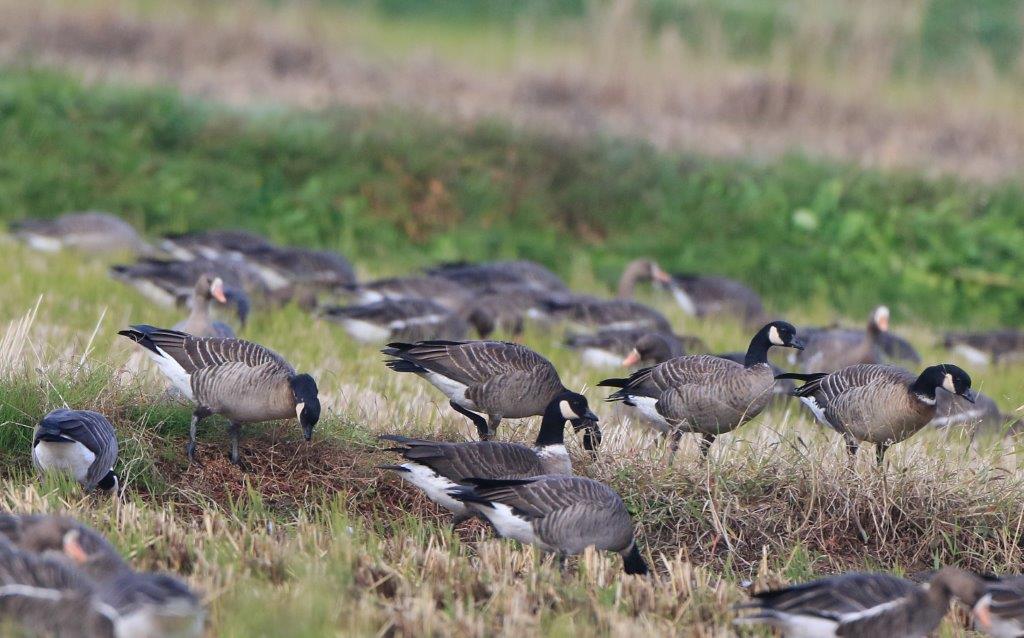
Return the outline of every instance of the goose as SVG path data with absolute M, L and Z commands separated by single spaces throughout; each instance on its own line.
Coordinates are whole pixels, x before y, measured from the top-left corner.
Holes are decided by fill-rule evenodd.
M 41 514 L 22 514 L 0 513 L 0 538 L 24 551 L 53 558 L 79 570 L 97 582 L 106 581 L 131 568 L 114 546 L 99 532 L 69 516 Z
M 642 281 L 653 281 L 665 285 L 672 284 L 672 279 L 655 261 L 648 259 L 637 259 L 630 262 L 624 269 L 617 286 L 617 297 L 621 299 L 633 299 L 636 284 Z
M 885 636 L 908 638 L 924 638 L 937 628 L 947 613 L 952 597 L 967 600 L 975 599 L 984 587 L 983 581 L 972 573 L 951 567 L 940 570 L 925 586 L 884 573 L 848 573 L 785 588 L 754 594 L 752 601 L 739 607 L 752 613 L 734 620 L 735 625 L 762 624 L 777 628 L 788 638 L 820 638 L 841 636 L 845 638 L 878 638 Z
M 718 315 L 733 316 L 748 325 L 757 325 L 763 322 L 765 315 L 763 303 L 760 296 L 747 286 L 735 280 L 719 276 L 688 274 L 672 274 L 667 287 L 680 307 L 689 315 L 699 317 Z
M 461 339 L 466 337 L 470 326 L 459 315 L 428 299 L 407 298 L 403 299 L 388 299 L 364 305 L 350 306 L 331 306 L 322 308 L 320 313 L 325 319 L 340 324 L 353 339 L 365 343 L 379 343 L 391 340 Z
M 35 428 L 33 437 L 32 458 L 34 466 L 41 472 L 57 471 L 69 473 L 87 492 L 96 489 L 118 491 L 118 478 L 113 469 L 118 457 L 118 444 L 115 430 L 107 418 L 96 412 L 84 410 L 56 409 L 45 415 Z
M 462 262 L 442 264 L 427 270 L 427 274 L 446 278 L 457 282 L 477 292 L 497 292 L 510 288 L 520 288 L 524 287 L 544 292 L 567 293 L 569 289 L 561 279 L 551 271 L 537 263 L 526 260 L 514 260 L 512 261 L 498 261 L 474 264 Z
M 232 338 L 236 336 L 231 327 L 222 322 L 211 319 L 209 314 L 211 299 L 226 305 L 228 301 L 222 279 L 204 272 L 196 281 L 190 302 L 191 310 L 188 318 L 174 325 L 172 329 L 199 337 L 209 337 Z
M 681 356 L 689 352 L 706 350 L 706 346 L 699 338 L 686 335 L 677 335 L 670 333 L 651 332 L 641 329 L 630 330 L 602 330 L 592 334 L 570 334 L 565 341 L 566 346 L 580 352 L 584 363 L 594 367 L 603 367 L 632 366 L 640 362 L 659 363 L 675 356 Z
M 386 300 L 427 299 L 435 302 L 452 311 L 459 311 L 473 296 L 473 292 L 456 282 L 443 277 L 424 275 L 420 276 L 384 278 L 342 287 L 344 291 L 353 296 L 358 304 L 369 304 Z
M 265 284 L 272 289 L 280 289 L 291 285 L 321 289 L 343 288 L 356 282 L 355 272 L 351 263 L 344 257 L 334 252 L 313 250 L 294 247 L 281 247 L 271 246 L 248 251 L 244 256 L 246 262 L 252 265 L 260 274 Z
M 889 446 L 907 439 L 930 422 L 936 415 L 936 393 L 938 389 L 959 395 L 972 403 L 976 394 L 971 388 L 971 378 L 963 369 L 951 364 L 942 364 L 929 367 L 916 377 L 911 372 L 895 366 L 861 364 L 847 367 L 834 372 L 809 374 L 789 373 L 778 376 L 806 382 L 793 393 L 808 406 L 818 421 L 842 434 L 846 440 L 849 453 L 855 455 L 861 442 L 875 443 L 877 460 L 880 465 Z
M 521 335 L 528 321 L 545 324 L 552 320 L 546 304 L 552 295 L 546 292 L 521 286 L 516 288 L 511 286 L 499 292 L 492 292 L 475 295 L 462 306 L 462 314 L 478 328 L 481 338 L 487 338 L 490 334 L 482 330 L 489 318 L 493 330 L 501 330 L 507 334 L 517 337 Z
M 947 392 L 936 392 L 936 413 L 934 418 L 929 422 L 929 426 L 941 429 L 956 427 L 966 427 L 973 436 L 986 433 L 1017 433 L 1021 428 L 1020 421 L 1011 415 L 1003 414 L 995 400 L 979 391 L 975 393 L 973 403 L 957 395 Z
M 572 465 L 564 443 L 564 425 L 567 420 L 577 429 L 597 422 L 598 418 L 590 409 L 585 396 L 568 391 L 555 396 L 545 410 L 538 435 L 533 447 L 514 443 L 483 441 L 455 443 L 437 442 L 394 435 L 382 435 L 379 439 L 399 444 L 387 451 L 399 452 L 405 461 L 401 464 L 381 466 L 381 469 L 391 470 L 420 489 L 435 503 L 453 512 L 453 524 L 457 524 L 471 516 L 465 505 L 449 495 L 448 491 L 472 477 L 496 479 L 511 478 L 524 478 L 548 474 L 572 475 Z
M 776 376 L 776 380 L 773 389 L 773 393 L 776 399 L 784 397 L 791 397 L 796 385 L 792 380 L 786 379 L 780 379 L 777 377 L 786 371 L 769 361 L 768 364 L 772 370 L 772 374 Z M 713 355 L 715 356 L 739 363 L 744 363 L 746 358 L 746 353 L 737 351 L 735 352 L 720 353 Z M 800 333 L 798 329 L 798 339 L 800 339 Z M 801 338 L 801 343 L 805 343 Z
M 668 333 L 672 332 L 671 324 L 659 311 L 637 301 L 619 299 L 607 300 L 585 295 L 573 295 L 550 299 L 545 304 L 553 316 L 566 319 L 583 327 L 601 330 L 641 330 Z
M 411 344 L 398 342 L 389 344 L 381 353 L 391 357 L 385 364 L 394 371 L 414 373 L 428 381 L 449 398 L 450 407 L 475 423 L 481 440 L 491 440 L 502 418 L 524 418 L 543 414 L 553 398 L 567 391 L 552 363 L 531 349 L 518 344 L 495 341 L 423 341 Z M 584 437 L 584 446 L 589 450 L 599 444 L 600 432 L 595 424 L 589 427 Z
M 851 365 L 862 364 L 882 363 L 882 354 L 877 337 L 889 329 L 890 312 L 886 306 L 879 306 L 870 313 L 865 331 L 844 330 L 840 329 L 815 331 L 806 340 L 806 348 L 799 356 L 804 372 L 831 372 Z
M 10 229 L 15 236 L 34 249 L 46 252 L 55 252 L 67 248 L 98 254 L 121 251 L 140 253 L 147 253 L 152 249 L 131 225 L 119 217 L 106 213 L 90 211 L 78 213 L 68 213 L 52 219 L 26 219 L 10 223 Z
M 1019 359 L 1024 353 L 1024 331 L 1005 329 L 986 332 L 951 332 L 946 334 L 943 340 L 943 346 L 961 355 L 969 362 L 974 365 L 997 364 L 1001 361 Z
M 990 636 L 997 638 L 1019 638 L 1024 635 L 1024 575 L 1000 578 L 987 578 L 983 592 L 975 592 L 976 598 L 965 597 L 961 599 L 972 611 L 975 627 Z
M 620 401 L 634 408 L 656 428 L 670 436 L 673 454 L 683 432 L 702 433 L 700 448 L 703 457 L 718 435 L 728 432 L 760 414 L 770 401 L 774 385 L 774 376 L 767 359 L 768 350 L 774 345 L 802 349 L 794 327 L 785 321 L 775 321 L 765 325 L 752 338 L 743 364 L 710 355 L 701 355 L 677 357 L 652 367 L 639 370 L 626 379 L 605 379 L 598 386 L 619 388 L 607 400 Z
M 469 509 L 486 517 L 500 536 L 520 541 L 563 556 L 581 553 L 588 547 L 615 552 L 622 556 L 625 574 L 642 575 L 650 573 L 635 538 L 632 519 L 621 498 L 615 491 L 602 483 L 588 478 L 565 476 L 542 476 L 528 479 L 467 479 L 471 485 L 452 488 L 449 493 Z
M 207 259 L 214 260 L 223 258 L 244 259 L 246 254 L 260 250 L 273 249 L 273 244 L 260 235 L 247 231 L 235 229 L 216 230 L 170 235 L 165 235 L 159 246 L 170 255 L 179 260 Z
M 187 453 L 190 461 L 195 461 L 196 435 L 198 423 L 214 414 L 221 414 L 230 421 L 231 450 L 230 457 L 233 464 L 240 465 L 238 447 L 240 431 L 243 424 L 285 419 L 295 415 L 302 427 L 305 440 L 310 441 L 320 413 L 317 384 L 309 374 L 300 374 L 280 355 L 261 345 L 239 339 L 201 338 L 175 331 L 156 328 L 148 325 L 135 325 L 118 333 L 142 346 L 161 371 L 186 398 L 196 403 L 191 422 Z
M 251 305 L 247 289 L 264 298 L 269 298 L 270 291 L 264 288 L 257 276 L 242 263 L 228 260 L 213 260 L 201 259 L 186 261 L 146 258 L 131 264 L 117 264 L 110 267 L 110 274 L 114 279 L 133 287 L 146 298 L 161 306 L 184 305 L 194 293 L 198 279 L 207 273 L 216 272 L 222 277 L 224 296 L 234 308 L 240 322 L 244 328 Z

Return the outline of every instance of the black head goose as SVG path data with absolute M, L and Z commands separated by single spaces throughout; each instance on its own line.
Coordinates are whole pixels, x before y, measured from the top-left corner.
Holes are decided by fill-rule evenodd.
M 245 230 L 230 229 L 226 230 L 213 230 L 164 236 L 159 246 L 172 257 L 182 260 L 234 258 L 239 259 L 252 252 L 273 248 L 273 244 L 260 235 Z
M 671 281 L 667 286 L 679 306 L 689 315 L 700 317 L 719 315 L 732 316 L 749 325 L 763 323 L 765 314 L 763 304 L 759 295 L 747 286 L 735 280 L 719 276 L 688 274 L 671 274 Z
M 192 418 L 188 448 L 188 458 L 194 461 L 197 425 L 200 421 L 214 414 L 224 415 L 230 422 L 232 463 L 239 464 L 238 441 L 242 424 L 269 421 L 297 417 L 307 441 L 312 438 L 313 429 L 321 414 L 316 382 L 309 374 L 300 374 L 280 355 L 263 346 L 243 340 L 195 337 L 184 333 L 142 325 L 135 325 L 118 333 L 143 346 L 162 372 L 183 395 L 197 404 Z
M 322 308 L 319 314 L 330 321 L 340 324 L 353 339 L 365 343 L 381 343 L 390 340 L 402 340 L 413 341 L 433 339 L 464 339 L 467 335 L 470 326 L 459 315 L 428 299 L 407 298 L 403 299 L 388 299 L 364 305 L 350 306 L 333 306 Z
M 580 554 L 588 547 L 619 553 L 622 557 L 625 573 L 641 575 L 647 574 L 649 570 L 636 542 L 632 519 L 620 496 L 608 486 L 592 479 L 567 476 L 543 476 L 530 479 L 495 480 L 487 479 L 468 479 L 472 485 L 450 489 L 453 497 L 489 520 L 499 535 L 564 555 Z
M 958 353 L 973 365 L 986 365 L 990 363 L 998 363 L 1002 360 L 1012 360 L 1019 359 L 1024 353 L 1024 331 L 1009 329 L 984 332 L 951 332 L 946 334 L 943 340 L 944 347 Z
M 523 478 L 549 474 L 572 475 L 572 465 L 564 443 L 564 427 L 567 420 L 577 429 L 597 422 L 598 418 L 590 409 L 585 396 L 568 391 L 555 396 L 545 410 L 538 435 L 533 447 L 513 443 L 486 441 L 452 443 L 423 440 L 394 435 L 384 435 L 379 438 L 399 445 L 389 450 L 400 453 L 404 460 L 403 464 L 382 466 L 382 469 L 391 470 L 423 491 L 432 501 L 453 512 L 455 524 L 469 516 L 466 506 L 447 492 L 472 477 L 496 479 Z
M 129 223 L 111 214 L 98 212 L 66 213 L 53 219 L 27 219 L 11 223 L 10 229 L 14 235 L 32 248 L 47 252 L 54 252 L 67 248 L 96 253 L 127 251 L 138 253 L 144 253 L 152 250 Z
M 636 284 L 645 281 L 653 281 L 665 285 L 671 285 L 672 279 L 657 263 L 649 259 L 636 259 L 628 264 L 624 269 L 617 286 L 617 297 L 621 299 L 631 299 L 634 295 Z
M 427 299 L 454 311 L 460 310 L 474 296 L 472 292 L 458 283 L 443 277 L 425 275 L 419 276 L 385 278 L 346 286 L 345 290 L 360 304 L 369 304 L 386 300 Z
M 191 310 L 188 318 L 174 325 L 172 329 L 199 337 L 209 337 L 232 338 L 236 336 L 231 327 L 220 321 L 213 320 L 210 315 L 210 305 L 213 300 L 225 305 L 229 301 L 226 295 L 223 280 L 209 273 L 203 273 L 197 280 L 189 303 Z M 246 304 L 246 314 L 248 309 Z
M 552 399 L 567 391 L 552 363 L 534 351 L 519 344 L 494 341 L 425 341 L 412 344 L 395 342 L 381 351 L 392 358 L 385 364 L 394 371 L 414 373 L 428 381 L 449 398 L 451 407 L 471 420 L 476 426 L 481 439 L 490 440 L 502 418 L 523 418 L 544 414 Z M 599 442 L 599 430 L 594 426 L 587 430 L 583 441 L 589 450 Z M 480 414 L 488 415 L 486 421 Z
M 780 630 L 784 636 L 795 638 L 826 637 L 861 638 L 878 638 L 885 636 L 908 638 L 926 638 L 937 628 L 948 611 L 951 598 L 972 599 L 983 587 L 983 582 L 975 574 L 954 568 L 944 568 L 924 585 L 890 575 L 878 573 L 852 573 L 826 578 L 795 586 L 754 594 L 751 602 L 740 607 L 750 614 L 737 619 L 736 624 L 765 624 Z
M 586 329 L 601 330 L 642 330 L 655 332 L 672 333 L 672 327 L 664 315 L 652 308 L 639 302 L 621 299 L 607 300 L 585 295 L 572 295 L 552 298 L 546 302 L 546 306 L 551 314 L 557 318 L 563 318 Z
M 1024 635 L 1024 575 L 1000 578 L 986 578 L 983 591 L 975 592 L 976 598 L 964 597 L 960 600 L 971 608 L 976 629 L 996 638 L 1019 638 Z
M 851 365 L 860 364 L 882 363 L 882 352 L 878 342 L 879 335 L 889 330 L 890 310 L 885 306 L 879 306 L 873 310 L 869 316 L 865 330 L 861 331 L 839 329 L 815 331 L 806 341 L 806 347 L 799 357 L 804 371 L 831 372 Z
M 34 430 L 32 456 L 34 465 L 42 472 L 56 471 L 69 473 L 88 491 L 98 488 L 105 490 L 118 490 L 118 479 L 113 469 L 118 457 L 118 444 L 115 430 L 111 423 L 102 414 L 84 410 L 57 409 L 44 416 Z
M 537 263 L 525 260 L 478 263 L 476 264 L 461 262 L 442 264 L 427 270 L 427 274 L 443 277 L 457 282 L 466 287 L 478 292 L 498 292 L 511 288 L 520 288 L 524 287 L 543 292 L 567 293 L 569 289 L 560 278 L 549 270 Z
M 806 381 L 794 394 L 814 412 L 817 420 L 844 435 L 850 454 L 855 454 L 861 442 L 875 443 L 877 460 L 881 463 L 886 450 L 892 444 L 905 440 L 928 424 L 936 415 L 936 390 L 954 393 L 973 402 L 975 393 L 971 388 L 971 378 L 964 370 L 950 363 L 928 367 L 918 376 L 902 368 L 893 366 L 861 364 L 847 367 L 835 372 L 809 374 L 787 373 L 779 377 Z
M 702 434 L 701 449 L 703 455 L 718 435 L 732 430 L 760 414 L 770 401 L 774 385 L 774 374 L 766 356 L 772 346 L 802 348 L 794 327 L 783 320 L 767 324 L 753 336 L 742 364 L 711 355 L 701 355 L 677 357 L 660 364 L 637 371 L 627 379 L 605 379 L 598 386 L 621 388 L 607 400 L 620 401 L 634 408 L 657 429 L 671 435 L 672 449 L 676 449 L 681 433 L 691 432 Z

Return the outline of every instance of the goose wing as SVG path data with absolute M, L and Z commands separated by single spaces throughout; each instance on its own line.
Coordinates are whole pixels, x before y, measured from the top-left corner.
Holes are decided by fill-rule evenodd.
M 113 467 L 118 458 L 118 444 L 115 430 L 107 418 L 101 414 L 92 411 L 60 409 L 51 412 L 45 416 L 37 428 L 36 437 L 47 428 L 56 428 L 67 438 L 78 442 L 97 455 L 86 476 L 86 485 L 97 485 Z
M 384 354 L 415 364 L 427 370 L 468 386 L 484 383 L 499 374 L 534 373 L 539 369 L 555 370 L 551 363 L 533 350 L 517 344 L 494 341 L 451 341 L 436 340 L 418 342 L 413 344 L 393 343 L 383 350 Z
M 406 460 L 427 466 L 438 474 L 458 483 L 462 482 L 471 477 L 498 479 L 522 478 L 535 476 L 541 473 L 542 469 L 536 453 L 533 449 L 518 444 L 488 441 L 457 443 L 434 442 L 387 435 L 379 438 L 401 444 L 393 450 L 399 452 Z
M 989 598 L 988 609 L 989 613 L 1003 623 L 1016 630 L 1018 636 L 1024 634 L 1024 576 L 1004 578 L 988 585 L 985 592 Z
M 294 373 L 294 369 L 290 365 L 283 357 L 266 347 L 244 340 L 207 337 L 202 338 L 171 330 L 161 329 L 146 325 L 134 325 L 129 329 L 117 333 L 138 343 L 159 357 L 168 357 L 177 363 L 189 375 L 200 369 L 230 363 L 240 363 L 250 367 L 273 365 Z

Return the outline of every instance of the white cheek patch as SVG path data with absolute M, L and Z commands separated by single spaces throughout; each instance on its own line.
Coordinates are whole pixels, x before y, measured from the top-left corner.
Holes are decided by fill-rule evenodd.
M 953 380 L 951 374 L 945 373 L 943 384 L 942 383 L 943 388 L 950 392 L 955 394 L 956 392 Z
M 304 403 L 301 402 L 296 405 L 296 411 L 297 419 L 301 419 L 301 415 L 302 411 L 304 408 Z
M 560 407 L 561 415 L 566 419 L 572 420 L 582 418 L 574 412 L 571 408 L 567 400 L 562 400 L 559 405 Z
M 768 333 L 769 341 L 773 344 L 779 346 L 783 346 L 784 342 L 779 334 L 778 330 L 776 326 L 771 326 Z

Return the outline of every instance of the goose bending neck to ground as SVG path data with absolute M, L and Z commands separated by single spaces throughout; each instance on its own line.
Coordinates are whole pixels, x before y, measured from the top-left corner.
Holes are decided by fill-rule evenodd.
M 49 412 L 39 423 L 34 430 L 32 455 L 33 463 L 42 472 L 55 471 L 68 472 L 88 491 L 97 489 L 118 491 L 118 478 L 113 469 L 118 457 L 118 444 L 115 430 L 107 418 L 95 411 L 59 409 Z
M 951 598 L 956 597 L 962 601 L 975 600 L 984 592 L 984 582 L 975 575 L 960 569 L 947 567 L 940 571 L 925 586 L 882 573 L 852 573 L 818 580 L 800 585 L 754 594 L 752 601 L 739 607 L 751 613 L 734 621 L 737 625 L 762 624 L 774 627 L 790 638 L 822 638 L 826 637 L 863 638 L 899 637 L 904 638 L 925 638 L 939 625 L 948 611 Z
M 681 434 L 690 432 L 702 434 L 701 451 L 703 456 L 718 435 L 732 430 L 760 414 L 770 401 L 774 385 L 774 375 L 767 358 L 768 350 L 774 346 L 790 347 L 799 349 L 803 347 L 792 324 L 776 321 L 765 325 L 752 339 L 742 364 L 710 355 L 682 356 L 636 372 L 626 379 L 605 379 L 598 386 L 619 388 L 607 400 L 620 401 L 634 408 L 657 429 L 671 436 L 671 449 L 675 452 Z
M 532 448 L 521 444 L 490 441 L 451 443 L 429 441 L 394 435 L 384 435 L 379 439 L 399 444 L 388 450 L 402 454 L 405 462 L 398 465 L 387 465 L 380 468 L 394 471 L 424 492 L 430 500 L 453 512 L 453 525 L 473 515 L 462 502 L 453 498 L 448 492 L 471 477 L 497 479 L 512 479 L 555 474 L 572 475 L 572 464 L 564 443 L 565 421 L 570 422 L 576 429 L 599 420 L 589 407 L 584 396 L 568 391 L 556 396 L 546 407 L 535 444 Z
M 144 347 L 161 371 L 183 395 L 197 404 L 191 423 L 187 452 L 190 462 L 195 460 L 196 433 L 199 422 L 214 414 L 221 414 L 230 421 L 231 463 L 240 464 L 238 448 L 241 425 L 296 417 L 302 427 L 305 440 L 309 441 L 321 413 L 317 386 L 311 375 L 298 373 L 280 354 L 260 345 L 239 339 L 199 338 L 184 333 L 143 325 L 135 325 L 118 333 Z
M 472 485 L 453 488 L 450 492 L 452 497 L 484 516 L 492 523 L 499 535 L 537 546 L 544 550 L 566 555 L 580 554 L 588 547 L 619 553 L 622 557 L 625 573 L 637 575 L 647 574 L 649 570 L 635 539 L 632 519 L 621 498 L 615 491 L 602 483 L 588 478 L 565 476 L 542 476 L 529 479 L 498 480 L 477 478 L 467 480 Z
M 936 415 L 936 391 L 944 391 L 959 395 L 972 403 L 976 394 L 971 388 L 971 378 L 964 370 L 952 364 L 942 364 L 928 367 L 918 377 L 904 369 L 892 366 L 863 364 L 846 367 L 835 372 L 810 374 L 786 373 L 777 378 L 802 380 L 806 383 L 795 390 L 794 395 L 807 405 L 821 423 L 839 432 L 845 437 L 849 453 L 854 456 L 861 442 L 875 443 L 877 460 L 880 465 L 889 446 L 907 439 L 930 422 Z
M 210 307 L 211 301 L 216 301 L 221 304 L 227 304 L 228 300 L 222 279 L 204 272 L 197 280 L 190 301 L 191 308 L 189 317 L 175 325 L 172 329 L 200 337 L 234 338 L 235 333 L 229 326 L 222 322 L 213 320 L 210 315 Z
M 543 414 L 554 397 L 567 391 L 552 363 L 534 351 L 519 344 L 495 341 L 424 341 L 416 343 L 392 343 L 381 352 L 390 357 L 385 363 L 392 371 L 413 373 L 425 379 L 448 397 L 452 408 L 472 421 L 476 426 L 481 439 L 487 440 L 493 437 L 502 418 L 524 418 Z M 583 443 L 588 450 L 596 448 L 600 440 L 600 432 L 595 423 L 586 427 Z

